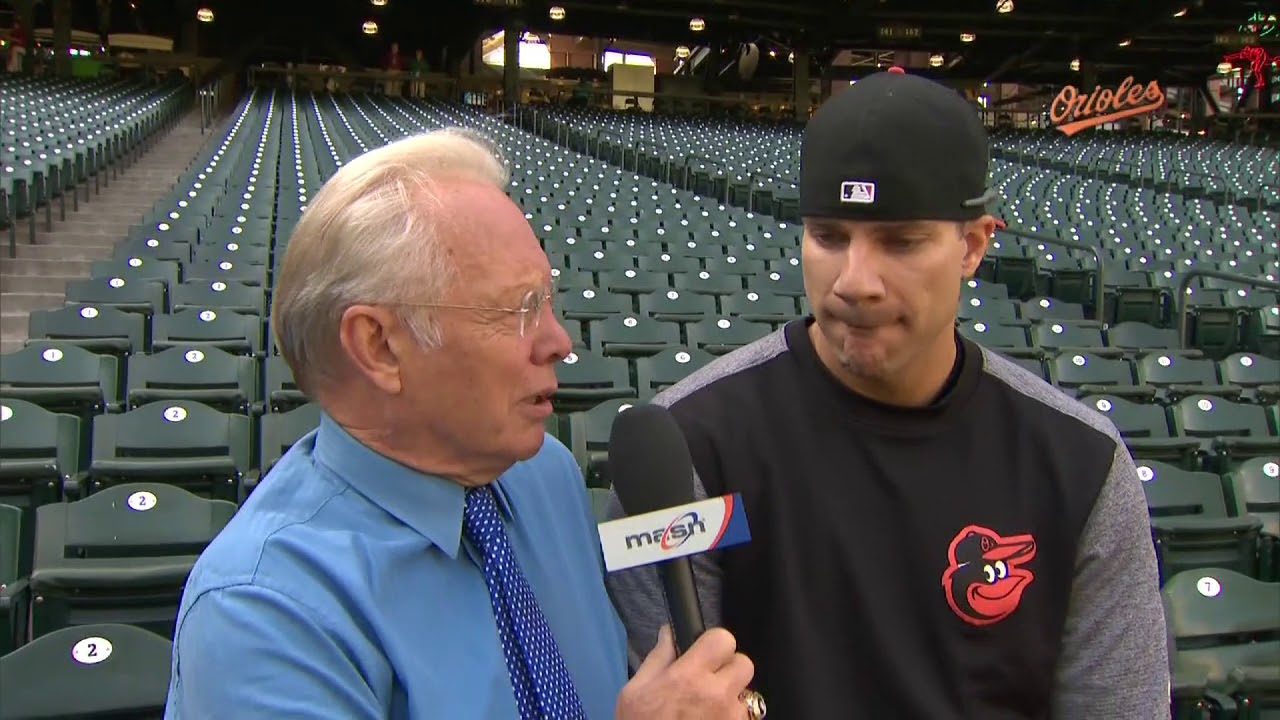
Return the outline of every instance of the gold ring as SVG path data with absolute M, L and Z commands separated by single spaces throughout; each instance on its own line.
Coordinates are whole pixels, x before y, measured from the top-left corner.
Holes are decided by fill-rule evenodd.
M 767 708 L 763 697 L 758 691 L 747 689 L 742 692 L 739 697 L 746 707 L 750 720 L 763 720 L 767 712 Z

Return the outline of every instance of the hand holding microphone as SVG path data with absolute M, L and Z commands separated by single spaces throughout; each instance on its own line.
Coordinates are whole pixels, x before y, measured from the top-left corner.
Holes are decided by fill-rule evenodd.
M 615 418 L 609 442 L 610 468 L 614 488 L 628 517 L 601 526 L 601 540 L 609 570 L 655 563 L 662 580 L 673 628 L 662 627 L 656 644 L 618 698 L 618 720 L 658 718 L 723 718 L 727 720 L 761 720 L 765 715 L 763 697 L 747 687 L 755 674 L 752 661 L 737 650 L 737 640 L 724 628 L 705 629 L 689 554 L 750 539 L 740 501 L 735 497 L 695 501 L 693 490 L 693 467 L 687 443 L 677 423 L 664 407 L 643 404 L 626 410 Z

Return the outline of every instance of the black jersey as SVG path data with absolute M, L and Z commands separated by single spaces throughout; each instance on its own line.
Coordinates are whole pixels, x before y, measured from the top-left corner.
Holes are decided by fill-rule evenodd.
M 1168 718 L 1169 706 L 1166 635 L 1144 497 L 1132 460 L 1110 422 L 1019 367 L 964 339 L 950 389 L 929 408 L 893 409 L 846 390 L 822 365 L 808 336 L 808 317 L 699 370 L 654 400 L 669 407 L 686 435 L 696 467 L 698 497 L 741 493 L 752 535 L 751 543 L 698 557 L 694 565 L 707 624 L 727 627 L 757 667 L 754 687 L 765 695 L 770 718 L 812 720 L 847 718 Z M 648 652 L 666 615 L 655 569 L 646 567 L 610 575 L 610 588 L 639 657 Z

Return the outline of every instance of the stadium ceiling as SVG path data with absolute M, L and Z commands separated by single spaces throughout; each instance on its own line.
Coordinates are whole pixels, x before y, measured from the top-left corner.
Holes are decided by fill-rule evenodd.
M 1241 49 L 1240 27 L 1252 14 L 1276 7 L 1259 0 L 877 0 L 720 0 L 550 0 L 546 2 L 524 0 L 523 14 L 535 31 L 667 41 L 688 44 L 729 44 L 741 42 L 773 42 L 785 47 L 808 46 L 820 62 L 843 48 L 869 53 L 894 50 L 944 54 L 944 69 L 929 71 L 942 77 L 1031 82 L 1069 82 L 1078 77 L 1070 68 L 1073 59 L 1095 63 L 1101 81 L 1126 75 L 1198 82 L 1220 62 L 1224 54 Z M 706 22 L 703 32 L 691 32 L 688 22 L 695 17 Z M 564 8 L 563 20 L 550 20 L 551 6 Z
M 201 6 L 215 10 L 218 21 L 200 28 L 201 43 L 213 51 L 233 55 L 262 42 L 283 59 L 377 65 L 391 40 L 410 48 L 427 47 L 430 57 L 462 58 L 481 34 L 500 28 L 506 19 L 517 16 L 531 32 L 711 46 L 731 56 L 746 42 L 776 53 L 762 56 L 758 77 L 789 77 L 788 50 L 803 46 L 812 52 L 811 75 L 820 72 L 843 49 L 867 59 L 888 51 L 913 51 L 926 61 L 915 71 L 957 81 L 1000 81 L 1046 84 L 1080 82 L 1081 75 L 1070 68 L 1074 58 L 1097 67 L 1098 82 L 1116 83 L 1126 75 L 1199 84 L 1227 54 L 1242 49 L 1241 27 L 1256 13 L 1276 14 L 1274 0 L 396 0 L 376 6 L 369 0 L 107 0 L 112 10 L 112 31 L 177 34 Z M 93 29 L 97 18 L 93 2 L 72 2 L 76 28 Z M 52 0 L 36 0 L 37 25 L 51 22 Z M 358 28 L 371 18 L 383 29 L 376 37 L 362 35 Z M 703 32 L 690 30 L 692 18 L 705 20 Z M 928 67 L 931 54 L 943 55 L 941 67 Z M 874 61 L 848 71 L 856 74 L 875 69 Z M 551 7 L 563 8 L 563 19 L 551 20 Z M 1280 31 L 1273 31 L 1263 43 L 1280 43 Z

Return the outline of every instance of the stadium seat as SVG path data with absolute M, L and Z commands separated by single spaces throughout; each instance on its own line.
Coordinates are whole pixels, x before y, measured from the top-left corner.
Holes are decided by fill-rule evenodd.
M 1264 406 L 1245 403 L 1238 403 L 1207 395 L 1191 395 L 1171 406 L 1173 426 L 1178 436 L 1200 439 L 1205 463 L 1219 472 L 1225 472 L 1239 462 L 1253 457 L 1280 454 L 1280 441 Z
M 1137 469 L 1146 496 L 1159 563 L 1161 578 L 1167 578 L 1188 569 L 1217 567 L 1231 569 L 1250 576 L 1257 576 L 1257 545 L 1262 521 L 1249 515 L 1234 516 L 1230 513 L 1222 482 L 1218 475 L 1206 472 L 1189 471 L 1156 461 L 1140 460 Z
M 72 486 L 80 480 L 83 461 L 81 419 L 74 415 L 53 412 L 26 401 L 0 397 L 0 498 L 9 503 L 32 508 L 62 499 L 64 487 Z
M 572 352 L 555 367 L 559 385 L 553 400 L 555 406 L 570 411 L 593 405 L 604 400 L 619 398 L 635 397 L 636 391 L 631 383 L 630 370 L 625 359 L 618 357 L 605 357 L 590 351 Z
M 127 367 L 127 408 L 131 410 L 153 402 L 191 400 L 224 412 L 248 414 L 259 414 L 263 411 L 257 362 L 256 358 L 233 355 L 212 346 L 185 345 L 171 347 L 154 353 L 130 356 Z
M 261 456 L 259 466 L 264 477 L 280 458 L 302 437 L 319 426 L 322 411 L 317 403 L 306 403 L 283 412 L 277 411 L 264 415 L 261 420 Z
M 1280 454 L 1270 456 L 1256 457 L 1243 462 L 1224 477 L 1228 501 L 1234 508 L 1235 515 L 1243 516 L 1248 515 L 1258 518 L 1262 524 L 1262 533 L 1259 545 L 1259 578 L 1280 583 Z
M 29 321 L 29 343 L 51 340 L 76 345 L 92 352 L 108 353 L 121 357 L 147 349 L 147 318 L 141 314 L 126 312 L 110 306 L 102 307 L 84 305 L 65 307 L 53 310 L 39 310 L 31 313 Z
M 1166 618 L 1175 640 L 1172 662 L 1174 674 L 1203 677 L 1207 698 L 1213 707 L 1213 717 L 1266 717 L 1265 713 L 1280 708 L 1275 702 L 1275 673 L 1280 670 L 1280 583 L 1265 583 L 1225 569 L 1197 569 L 1180 573 L 1167 581 L 1162 589 Z M 1268 708 L 1263 706 L 1263 693 L 1269 696 Z M 1255 672 L 1259 679 L 1258 687 L 1251 682 Z M 1241 709 L 1250 714 L 1239 715 Z
M 92 458 L 89 468 L 89 477 L 80 490 L 81 497 L 115 484 L 158 479 L 218 498 L 234 501 L 240 496 L 240 482 L 252 469 L 253 422 L 248 416 L 221 412 L 200 403 L 188 400 L 152 402 L 127 412 L 97 416 L 93 428 Z
M 172 645 L 170 641 L 146 630 L 124 624 L 96 623 L 77 627 L 72 627 L 41 636 L 31 643 L 0 658 L 0 708 L 0 716 L 8 720 L 45 720 L 49 718 L 163 718 L 170 679 Z
M 0 504 L 0 658 L 25 641 L 29 602 L 28 577 L 30 570 L 30 545 L 26 538 L 27 532 L 24 527 L 24 513 L 22 509 L 8 505 Z
M 0 396 L 29 401 L 50 410 L 89 416 L 96 413 L 118 410 L 120 406 L 119 377 L 119 359 L 113 356 L 96 354 L 77 346 L 51 341 L 32 341 L 20 350 L 0 357 Z
M 137 625 L 171 638 L 182 589 L 195 559 L 232 517 L 238 506 L 233 502 L 200 498 L 170 484 L 149 482 L 117 485 L 78 501 L 43 505 L 37 509 L 34 558 L 30 583 L 33 600 L 32 633 L 36 637 L 65 627 L 107 621 Z
M 1080 398 L 1080 402 L 1109 418 L 1120 433 L 1128 448 L 1135 458 L 1160 461 L 1191 470 L 1198 469 L 1198 452 L 1202 443 L 1197 439 L 1177 436 L 1172 433 L 1168 415 L 1164 407 L 1156 404 L 1135 402 L 1113 395 L 1104 393 L 1088 395 Z

